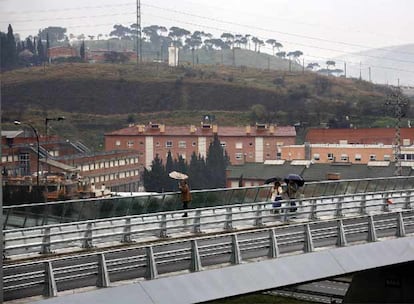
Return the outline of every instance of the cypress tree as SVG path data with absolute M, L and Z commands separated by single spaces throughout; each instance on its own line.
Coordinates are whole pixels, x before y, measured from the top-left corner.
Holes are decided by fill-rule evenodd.
M 40 62 L 43 63 L 45 60 L 45 52 L 43 44 L 41 39 L 39 37 L 37 45 L 37 51 Z
M 155 158 L 152 162 L 151 168 L 151 172 L 146 169 L 144 171 L 144 186 L 146 191 L 153 192 L 160 192 L 158 193 L 164 192 L 166 176 L 165 169 L 163 165 L 161 158 L 160 160 L 158 153 Z
M 212 188 L 222 188 L 226 186 L 226 170 L 228 163 L 228 157 L 221 144 L 217 134 L 215 134 L 212 142 L 210 143 L 207 155 L 206 161 L 206 165 L 208 169 L 209 181 L 210 181 L 209 186 Z
M 165 163 L 165 168 L 166 178 L 165 176 L 166 182 L 165 187 L 165 191 L 168 192 L 174 191 L 177 187 L 176 186 L 176 181 L 173 179 L 169 178 L 168 174 L 173 171 L 174 171 L 174 164 L 173 160 L 170 149 L 167 154 L 166 165 Z
M 80 47 L 80 56 L 82 61 L 85 61 L 86 57 L 85 56 L 85 44 L 83 40 L 82 43 Z
M 6 67 L 10 68 L 16 66 L 17 62 L 17 50 L 16 43 L 11 24 L 9 24 L 6 39 L 4 45 L 5 45 L 4 49 L 1 50 L 5 52 L 4 57 L 4 67 Z
M 49 54 L 50 44 L 49 37 L 49 33 L 47 33 L 46 38 L 46 48 L 45 57 L 46 61 L 49 61 Z

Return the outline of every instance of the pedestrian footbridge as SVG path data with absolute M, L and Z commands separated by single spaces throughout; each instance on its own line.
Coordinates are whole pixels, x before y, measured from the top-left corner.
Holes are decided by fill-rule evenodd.
M 5 211 L 14 222 L 26 223 L 22 229 L 10 224 L 4 232 L 4 299 L 43 303 L 186 303 L 200 302 L 332 277 L 384 266 L 414 261 L 414 234 L 413 184 L 411 179 L 390 178 L 386 181 L 381 179 L 335 182 L 316 183 L 305 188 L 300 199 L 296 200 L 297 210 L 292 212 L 290 201 L 282 201 L 282 206 L 275 209 L 266 198 L 258 198 L 269 188 L 257 187 L 241 189 L 250 200 L 231 204 L 199 207 L 191 210 L 188 218 L 181 218 L 182 211 L 166 211 L 89 219 L 81 221 L 57 220 L 52 224 L 37 226 L 29 223 L 39 223 L 32 210 L 12 210 L 20 207 L 12 207 Z M 50 222 L 51 215 L 41 216 Z

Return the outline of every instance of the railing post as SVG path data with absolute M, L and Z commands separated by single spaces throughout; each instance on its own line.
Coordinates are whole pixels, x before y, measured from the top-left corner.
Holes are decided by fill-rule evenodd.
M 255 215 L 254 226 L 258 226 L 259 227 L 263 226 L 262 208 L 262 206 L 260 203 L 258 206 L 257 204 L 257 209 L 255 213 Z
M 335 217 L 343 217 L 342 207 L 343 199 L 341 196 L 339 199 L 338 197 L 338 200 L 336 204 Z
M 345 231 L 343 224 L 343 220 L 341 219 L 337 221 L 338 225 L 337 246 L 342 247 L 348 246 L 347 245 L 347 241 Z
M 87 223 L 86 228 L 85 235 L 84 233 L 84 238 L 82 246 L 82 248 L 91 248 L 93 247 L 92 236 L 92 223 Z
M 388 200 L 390 200 L 386 197 L 383 197 L 382 201 L 383 201 L 382 211 L 384 212 L 388 212 L 390 211 L 389 206 Z
M 275 229 L 273 228 L 269 230 L 269 250 L 268 257 L 271 258 L 278 258 L 280 254 L 279 249 L 277 242 L 277 238 L 276 236 Z
M 44 229 L 42 241 L 41 254 L 47 254 L 51 253 L 50 242 L 51 241 L 50 236 L 50 227 L 48 227 L 44 228 Z
M 224 227 L 224 230 L 230 231 L 233 230 L 232 221 L 232 209 L 233 208 L 230 207 L 226 208 L 226 215 Z
M 306 224 L 305 227 L 305 234 L 304 251 L 306 253 L 315 251 L 314 250 L 313 241 L 311 232 L 309 224 Z
M 201 233 L 201 210 L 197 209 L 195 212 L 193 228 L 193 233 Z
M 368 219 L 368 241 L 371 242 L 375 242 L 377 241 L 377 237 L 375 227 L 373 216 L 371 214 Z
M 147 268 L 146 272 L 145 277 L 147 280 L 151 280 L 157 278 L 158 274 L 155 260 L 152 246 L 148 246 L 146 249 L 147 262 L 146 267 Z
M 191 260 L 190 271 L 193 272 L 197 272 L 202 270 L 201 260 L 200 257 L 199 252 L 198 245 L 196 240 L 191 240 Z
M 290 206 L 290 200 L 287 200 L 286 199 L 284 207 L 282 204 L 283 209 L 281 209 L 281 212 L 283 212 L 283 217 L 282 215 L 283 221 L 284 222 L 286 223 L 289 222 L 289 210 L 288 206 Z
M 97 287 L 103 287 L 103 288 L 111 286 L 110 285 L 110 281 L 108 272 L 105 257 L 102 253 L 98 255 L 98 270 Z
M 406 235 L 405 229 L 404 222 L 402 214 L 402 212 L 398 212 L 397 219 L 397 234 L 396 232 L 397 237 L 405 237 Z
M 236 234 L 233 234 L 232 237 L 232 244 L 231 263 L 234 264 L 240 264 L 242 260 L 241 255 L 240 249 L 238 241 L 238 238 Z
M 167 221 L 166 214 L 162 214 L 161 218 L 160 227 L 160 238 L 166 238 L 167 236 Z
M 121 242 L 124 243 L 128 243 L 132 242 L 131 237 L 131 218 L 127 218 L 125 219 L 125 223 L 124 225 L 122 238 Z
M 44 296 L 49 297 L 56 297 L 57 295 L 57 287 L 56 282 L 54 276 L 52 264 L 49 260 L 48 262 L 45 262 L 45 273 L 44 292 Z
M 314 198 L 312 201 L 311 199 L 311 211 L 309 215 L 309 220 L 316 220 L 318 219 L 317 214 L 317 202 Z
M 411 206 L 411 191 L 408 191 L 406 195 L 405 202 L 405 204 L 404 209 L 412 209 Z
M 362 195 L 360 203 L 359 213 L 362 215 L 363 215 L 367 214 L 366 209 L 366 195 L 364 195 L 366 194 Z

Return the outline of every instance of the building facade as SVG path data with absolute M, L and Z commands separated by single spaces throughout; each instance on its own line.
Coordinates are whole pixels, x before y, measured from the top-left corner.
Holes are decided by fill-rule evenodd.
M 294 144 L 296 140 L 296 132 L 294 126 L 280 126 L 260 124 L 253 126 L 237 127 L 219 126 L 215 124 L 203 123 L 199 126 L 167 126 L 163 124 L 150 123 L 147 125 L 132 125 L 127 128 L 105 134 L 105 150 L 121 150 L 125 149 L 130 150 L 137 151 L 141 164 L 147 168 L 150 168 L 152 162 L 156 155 L 165 160 L 170 150 L 174 159 L 179 155 L 185 159 L 189 160 L 193 152 L 203 157 L 206 157 L 210 143 L 212 142 L 215 134 L 217 134 L 222 145 L 229 157 L 232 164 L 259 163 L 272 159 L 281 158 L 281 146 Z

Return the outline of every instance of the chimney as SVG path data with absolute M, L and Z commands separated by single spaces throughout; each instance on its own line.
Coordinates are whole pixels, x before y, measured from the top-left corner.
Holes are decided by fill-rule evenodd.
M 246 127 L 246 134 L 250 134 L 251 132 L 251 126 L 249 125 L 247 126 Z
M 165 133 L 165 124 L 161 124 L 159 127 L 160 131 L 160 133 Z
M 145 130 L 145 126 L 143 125 L 137 125 L 137 128 L 139 133 L 143 133 Z
M 216 133 L 214 134 L 218 133 L 218 125 L 213 125 L 213 133 Z
M 274 134 L 275 132 L 275 126 L 274 125 L 270 125 L 269 130 L 270 134 Z
M 190 125 L 190 133 L 192 133 L 192 134 L 196 132 L 196 127 L 194 125 Z

